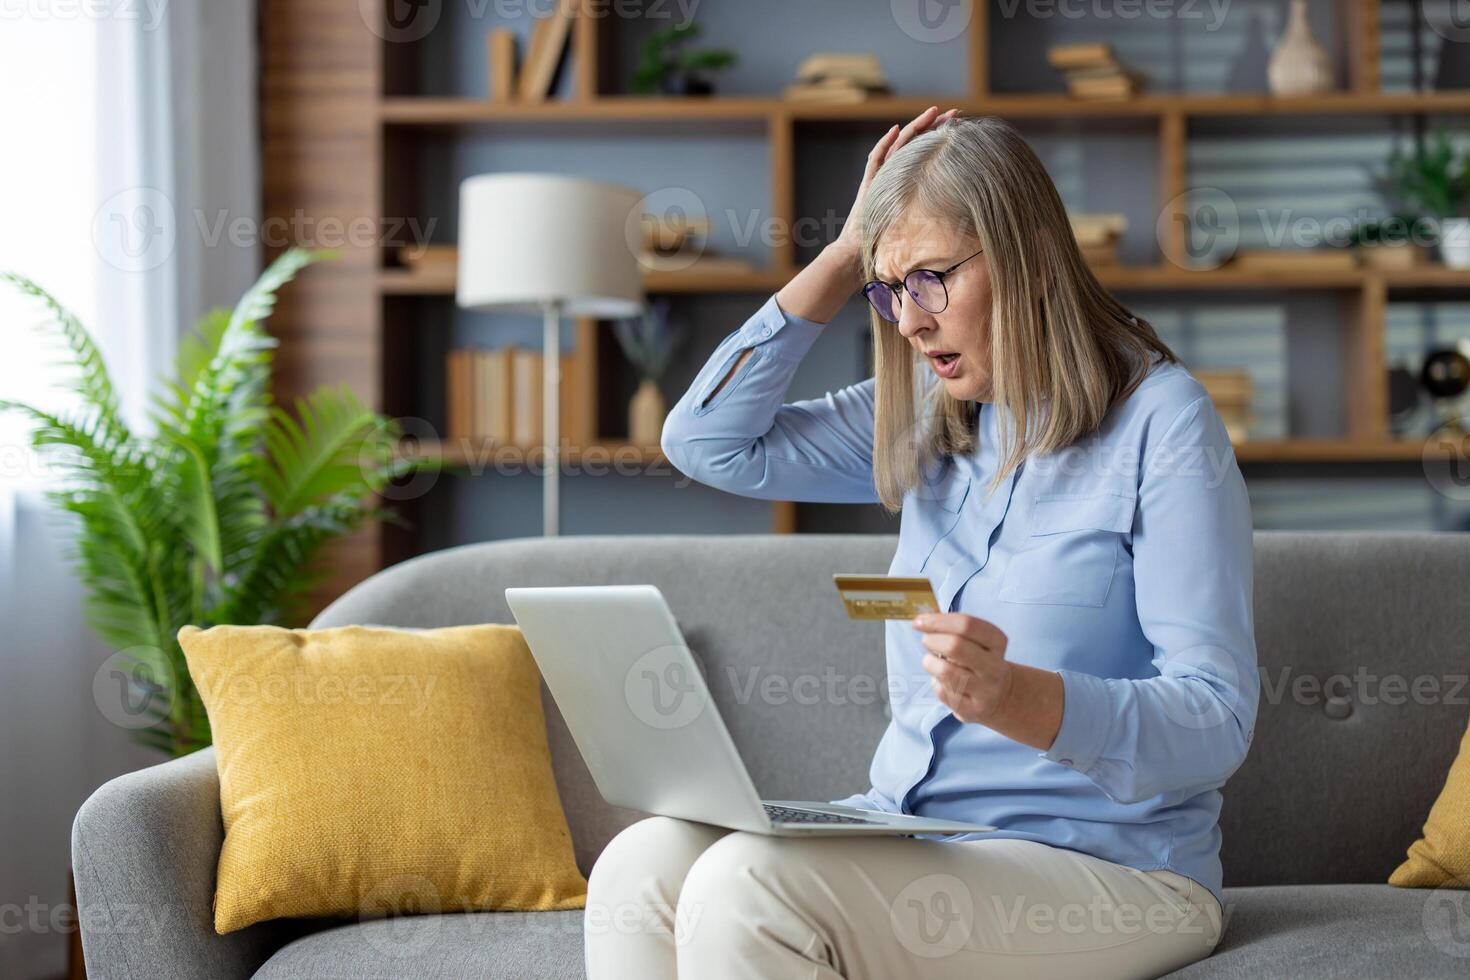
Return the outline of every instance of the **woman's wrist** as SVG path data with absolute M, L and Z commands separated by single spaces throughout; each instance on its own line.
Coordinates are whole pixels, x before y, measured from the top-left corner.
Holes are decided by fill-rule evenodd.
M 777 293 L 777 303 L 783 311 L 817 323 L 826 324 L 851 299 L 860 286 L 861 264 L 860 256 L 848 246 L 832 242 L 827 246 Z
M 1008 661 L 1006 690 L 990 715 L 981 723 L 1013 740 L 1044 751 L 1050 749 L 1059 731 L 1064 707 L 1064 688 L 1061 675 L 1056 672 Z

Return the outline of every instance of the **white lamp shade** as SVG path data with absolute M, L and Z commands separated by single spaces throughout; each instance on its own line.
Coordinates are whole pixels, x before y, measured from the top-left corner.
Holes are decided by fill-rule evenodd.
M 516 312 L 540 312 L 548 301 L 561 301 L 564 315 L 619 318 L 637 315 L 644 307 L 641 269 L 635 249 L 641 244 L 642 194 L 630 187 L 568 176 L 528 173 L 497 173 L 467 177 L 460 186 L 457 304 L 464 308 Z

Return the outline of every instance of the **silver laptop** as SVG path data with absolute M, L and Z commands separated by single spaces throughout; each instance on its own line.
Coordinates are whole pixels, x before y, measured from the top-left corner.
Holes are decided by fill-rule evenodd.
M 506 588 L 505 596 L 545 680 L 603 797 L 612 804 L 733 829 L 782 836 L 870 834 L 897 835 L 961 833 L 996 830 L 991 827 L 812 801 L 761 800 L 662 594 L 652 585 Z

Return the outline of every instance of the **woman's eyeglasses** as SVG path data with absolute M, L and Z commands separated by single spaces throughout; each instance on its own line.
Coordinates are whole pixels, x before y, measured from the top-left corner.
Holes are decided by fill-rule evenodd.
M 941 271 L 916 269 L 907 274 L 902 283 L 890 283 L 875 279 L 866 283 L 862 291 L 867 300 L 880 317 L 890 322 L 898 322 L 902 299 L 900 288 L 908 292 L 919 307 L 932 314 L 940 313 L 947 307 L 948 297 L 944 279 L 963 263 L 981 253 L 982 249 Z

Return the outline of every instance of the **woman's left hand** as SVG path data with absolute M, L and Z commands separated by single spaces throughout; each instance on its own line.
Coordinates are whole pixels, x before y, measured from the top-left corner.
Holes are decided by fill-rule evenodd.
M 914 627 L 923 633 L 922 642 L 927 651 L 922 662 L 937 696 L 961 721 L 984 724 L 995 715 L 1010 693 L 1013 677 L 1013 665 L 1005 659 L 1007 637 L 997 626 L 983 619 L 958 612 L 920 614 L 913 621 Z

